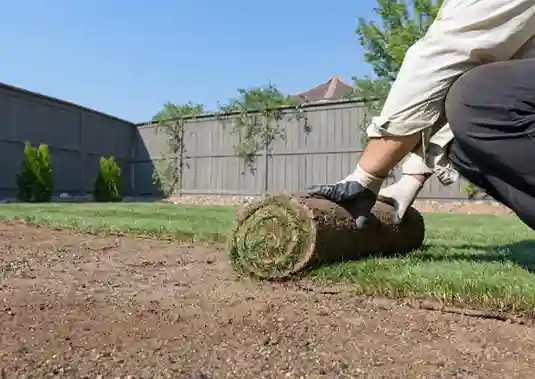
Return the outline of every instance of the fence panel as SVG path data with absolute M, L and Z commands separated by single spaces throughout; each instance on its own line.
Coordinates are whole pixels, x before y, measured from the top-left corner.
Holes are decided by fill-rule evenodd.
M 235 148 L 240 138 L 233 131 L 232 115 L 224 120 L 208 115 L 187 120 L 184 129 L 184 143 L 182 179 L 179 195 L 254 195 L 300 190 L 311 184 L 334 182 L 343 178 L 355 168 L 360 154 L 362 130 L 358 127 L 364 123 L 364 108 L 361 103 L 344 101 L 307 106 L 298 116 L 291 110 L 278 124 L 285 138 L 278 138 L 272 144 L 267 154 L 261 149 L 254 160 L 253 171 L 246 165 L 244 159 L 237 155 Z M 154 193 L 155 189 L 150 183 L 154 162 L 161 158 L 166 138 L 156 132 L 154 126 L 147 125 L 139 128 L 134 150 L 133 171 L 134 192 L 141 194 Z M 436 178 L 431 178 L 418 197 L 432 199 L 467 199 L 462 190 L 463 180 L 446 187 L 442 186 Z M 401 175 L 398 167 L 387 181 L 391 183 Z
M 182 184 L 181 193 L 186 195 L 191 194 L 208 195 L 212 194 L 225 195 L 258 195 L 263 193 L 263 175 L 264 159 L 260 156 L 256 157 L 256 164 L 251 169 L 246 165 L 244 160 L 236 154 L 235 147 L 239 140 L 238 134 L 234 133 L 234 120 L 221 120 L 216 117 L 208 117 L 192 120 L 185 125 L 184 142 L 184 162 L 182 176 Z
M 130 174 L 131 146 L 135 132 L 134 124 L 83 107 L 0 83 L 0 158 L 4 163 L 0 180 L 0 194 L 5 197 L 12 197 L 16 195 L 16 176 L 19 171 L 22 160 L 24 143 L 28 141 L 34 144 L 47 143 L 52 156 L 55 193 L 66 192 L 74 194 L 84 194 L 92 190 L 98 167 L 99 155 L 115 156 L 123 169 L 123 185 L 130 190 Z
M 268 186 L 269 192 L 278 192 L 282 190 L 293 191 L 300 190 L 311 184 L 334 182 L 343 178 L 354 169 L 361 149 L 360 132 L 358 126 L 362 123 L 363 115 L 362 109 L 351 104 L 336 104 L 329 107 L 314 107 L 308 108 L 301 119 L 292 118 L 286 122 L 283 128 L 286 138 L 275 142 L 269 159 Z

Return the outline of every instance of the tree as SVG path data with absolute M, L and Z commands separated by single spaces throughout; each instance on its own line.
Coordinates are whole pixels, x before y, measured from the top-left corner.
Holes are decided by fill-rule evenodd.
M 270 82 L 268 85 L 246 89 L 237 89 L 239 96 L 230 100 L 226 105 L 220 105 L 220 119 L 225 127 L 229 122 L 233 123 L 231 133 L 239 136 L 238 141 L 234 147 L 236 154 L 244 160 L 250 171 L 254 172 L 257 153 L 269 147 L 274 140 L 278 138 L 284 139 L 285 135 L 278 122 L 285 116 L 280 107 L 287 106 L 293 106 L 298 107 L 301 102 L 297 96 L 285 95 L 277 89 L 277 87 Z M 232 118 L 225 117 L 228 113 L 233 113 Z
M 365 61 L 371 65 L 374 77 L 353 78 L 355 85 L 355 92 L 351 95 L 366 100 L 373 100 L 368 102 L 366 116 L 363 127 L 369 122 L 369 117 L 377 115 L 380 111 L 391 85 L 398 73 L 408 48 L 423 36 L 436 17 L 443 0 L 377 0 L 377 5 L 374 9 L 375 14 L 379 17 L 380 23 L 359 18 L 356 31 L 360 44 L 366 51 L 364 55 Z
M 203 105 L 190 102 L 181 105 L 168 102 L 164 105 L 162 110 L 153 117 L 152 122 L 157 124 L 157 129 L 163 131 L 167 136 L 167 148 L 163 153 L 162 158 L 155 165 L 153 173 L 153 183 L 158 187 L 165 197 L 169 196 L 174 193 L 180 184 L 181 174 L 183 166 L 183 145 L 185 118 L 190 118 L 201 114 L 205 111 Z
M 423 37 L 436 17 L 442 3 L 442 0 L 411 0 L 412 6 L 410 8 L 405 0 L 377 0 L 378 7 L 374 8 L 375 13 L 380 17 L 382 26 L 378 26 L 375 21 L 367 21 L 363 18 L 359 18 L 356 32 L 361 45 L 367 50 L 365 54 L 365 61 L 371 65 L 374 73 L 378 78 L 390 83 L 394 81 L 409 47 L 422 37 Z
M 184 104 L 180 105 L 167 102 L 159 112 L 152 118 L 152 122 L 165 123 L 171 120 L 180 118 L 202 114 L 204 111 L 204 106 L 200 104 L 195 104 L 191 102 Z
M 268 85 L 246 89 L 240 88 L 237 91 L 239 95 L 237 98 L 233 98 L 225 105 L 220 105 L 220 110 L 224 112 L 259 111 L 268 108 L 276 108 L 287 105 L 296 105 L 300 102 L 296 96 L 288 95 L 284 95 L 275 85 L 270 82 Z

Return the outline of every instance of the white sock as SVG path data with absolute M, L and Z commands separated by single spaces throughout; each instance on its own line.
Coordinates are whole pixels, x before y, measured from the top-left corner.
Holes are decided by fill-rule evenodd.
M 398 182 L 384 188 L 380 192 L 381 196 L 395 200 L 398 206 L 397 211 L 399 218 L 401 219 L 411 205 L 423 186 L 417 179 L 410 175 L 403 175 Z
M 364 187 L 369 189 L 376 194 L 378 193 L 381 188 L 383 182 L 384 182 L 385 178 L 379 178 L 372 175 L 363 170 L 358 164 L 354 172 L 350 174 L 345 178 L 337 183 L 354 182 L 358 182 Z

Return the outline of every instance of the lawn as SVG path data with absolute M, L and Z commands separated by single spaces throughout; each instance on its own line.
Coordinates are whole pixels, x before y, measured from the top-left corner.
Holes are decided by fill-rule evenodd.
M 531 313 L 535 306 L 535 242 L 530 241 L 535 234 L 512 216 L 473 215 L 429 213 L 425 215 L 427 230 L 425 245 L 420 249 L 406 256 L 397 258 L 381 258 L 342 263 L 321 267 L 310 274 L 318 278 L 352 283 L 363 293 L 384 295 L 396 297 L 405 296 L 433 298 L 448 303 L 457 302 L 503 310 L 521 311 Z M 182 240 L 208 242 L 221 242 L 225 240 L 230 229 L 236 211 L 235 207 L 156 204 L 133 204 L 50 204 L 44 205 L 10 204 L 0 205 L 0 219 L 22 220 L 59 227 L 66 227 L 91 232 L 130 233 L 174 238 Z
M 162 238 L 173 238 L 183 241 L 222 242 L 226 239 L 237 208 L 217 206 L 174 205 L 163 203 L 113 203 L 109 204 L 97 203 L 75 203 L 67 204 L 53 203 L 51 204 L 6 204 L 0 206 L 0 219 L 20 220 L 57 227 L 70 228 L 92 233 L 103 232 L 123 234 L 122 233 L 147 235 Z

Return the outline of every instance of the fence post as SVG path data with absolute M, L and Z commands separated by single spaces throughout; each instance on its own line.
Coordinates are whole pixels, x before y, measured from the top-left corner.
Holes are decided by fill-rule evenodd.
M 79 129 L 80 135 L 79 134 L 80 140 L 80 147 L 81 173 L 80 171 L 81 179 L 81 185 L 79 189 L 79 195 L 85 196 L 87 193 L 89 188 L 87 187 L 88 183 L 87 166 L 87 157 L 86 134 L 86 112 L 81 109 L 80 118 L 80 125 Z
M 182 196 L 183 184 L 184 162 L 184 143 L 185 129 L 187 124 L 185 120 L 181 120 L 182 124 L 182 127 L 180 127 L 180 144 L 179 148 L 178 155 L 175 159 L 179 160 L 177 161 L 178 177 L 179 175 L 177 186 L 178 186 L 177 191 L 177 196 L 180 197 Z
M 130 154 L 129 166 L 130 186 L 131 196 L 137 196 L 135 184 L 135 163 L 137 156 L 137 148 L 136 150 L 137 145 L 138 131 L 136 126 L 133 126 L 131 130 L 129 156 Z
M 264 184 L 263 193 L 264 196 L 267 195 L 269 188 L 269 163 L 268 158 L 269 146 L 269 142 L 265 140 L 263 153 L 264 163 L 264 176 L 263 180 Z

